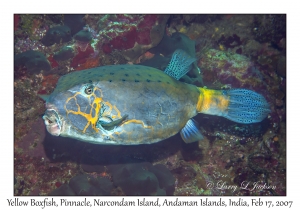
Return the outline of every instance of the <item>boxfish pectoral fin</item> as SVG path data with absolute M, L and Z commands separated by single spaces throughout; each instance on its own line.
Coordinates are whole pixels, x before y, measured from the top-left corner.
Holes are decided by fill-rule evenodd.
M 178 80 L 188 72 L 189 72 L 191 68 L 191 64 L 197 59 L 195 58 L 193 58 L 186 53 L 185 51 L 178 49 L 173 54 L 170 62 L 164 72 L 165 73 L 174 78 L 177 80 Z
M 117 120 L 112 121 L 108 123 L 102 123 L 101 126 L 106 130 L 110 130 L 114 129 L 115 126 L 119 126 L 128 116 L 127 114 L 125 115 L 121 118 Z
M 47 101 L 49 97 L 49 95 L 45 95 L 39 94 L 37 95 L 43 100 L 47 102 Z
M 194 120 L 193 119 L 189 119 L 186 124 L 184 128 L 180 131 L 180 134 L 182 138 L 185 143 L 190 143 L 195 142 L 201 140 L 205 139 L 204 138 L 199 129 L 198 123 Z

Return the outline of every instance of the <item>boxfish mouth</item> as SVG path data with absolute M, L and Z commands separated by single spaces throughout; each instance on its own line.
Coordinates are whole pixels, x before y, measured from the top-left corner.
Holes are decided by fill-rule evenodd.
M 44 117 L 43 115 L 44 122 L 46 126 L 47 131 L 51 134 L 55 136 L 59 136 L 61 132 L 61 121 L 57 113 L 54 109 L 47 109 L 45 112 Z

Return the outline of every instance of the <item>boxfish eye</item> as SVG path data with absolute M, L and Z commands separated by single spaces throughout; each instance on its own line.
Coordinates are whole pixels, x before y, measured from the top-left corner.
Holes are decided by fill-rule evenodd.
M 87 86 L 84 91 L 87 95 L 91 95 L 93 92 L 93 86 L 89 85 L 91 86 Z

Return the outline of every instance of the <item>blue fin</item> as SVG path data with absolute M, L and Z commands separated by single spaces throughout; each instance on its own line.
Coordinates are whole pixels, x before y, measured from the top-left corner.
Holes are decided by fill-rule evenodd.
M 265 98 L 261 95 L 253 91 L 245 89 L 235 89 L 231 90 L 223 91 L 223 95 L 224 93 L 230 97 L 229 101 L 228 110 L 224 113 L 224 117 L 235 122 L 247 124 L 252 123 L 260 122 L 271 112 L 270 107 L 268 103 Z
M 178 80 L 183 76 L 191 69 L 191 65 L 196 59 L 188 55 L 185 51 L 178 49 L 173 53 L 172 58 L 170 62 L 164 72 L 170 76 Z
M 200 132 L 198 127 L 198 123 L 194 120 L 193 119 L 189 119 L 186 124 L 184 128 L 180 131 L 180 134 L 182 138 L 185 143 L 190 143 L 195 142 L 201 140 L 205 139 L 204 138 Z
M 38 94 L 39 97 L 46 102 L 48 101 L 49 95 L 44 95 Z

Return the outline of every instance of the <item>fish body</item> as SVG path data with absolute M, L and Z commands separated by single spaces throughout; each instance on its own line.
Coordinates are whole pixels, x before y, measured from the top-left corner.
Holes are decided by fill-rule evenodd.
M 186 122 L 197 114 L 196 106 L 199 94 L 199 89 L 195 86 L 180 82 L 169 76 L 161 71 L 151 67 L 136 65 L 117 65 L 113 66 L 105 66 L 82 71 L 75 72 L 64 76 L 59 80 L 57 88 L 50 97 L 48 101 L 54 101 L 54 103 L 48 103 L 46 108 L 58 110 L 63 127 L 59 135 L 79 139 L 84 139 L 87 141 L 97 143 L 100 138 L 104 143 L 127 144 L 138 144 L 153 143 L 174 135 L 185 126 Z M 119 124 L 114 130 L 105 130 L 104 122 L 97 125 L 98 119 L 108 120 L 108 123 L 122 118 L 123 115 L 128 115 L 127 119 Z M 84 89 L 93 88 L 92 92 L 89 96 Z
M 199 113 L 211 114 L 222 116 L 237 122 L 248 123 L 261 121 L 269 111 L 267 102 L 262 96 L 251 91 L 240 89 L 236 92 L 231 92 L 219 90 L 208 90 L 178 81 L 194 60 L 186 58 L 180 54 L 174 55 L 169 68 L 164 72 L 151 67 L 139 65 L 116 65 L 99 67 L 70 73 L 60 78 L 56 88 L 51 95 L 45 97 L 47 109 L 43 117 L 48 131 L 53 135 L 74 138 L 82 141 L 99 144 L 133 145 L 140 144 L 151 144 L 165 139 L 174 135 L 180 131 L 183 140 L 188 143 L 204 139 L 192 118 Z M 243 104 L 250 100 L 252 104 L 248 103 L 246 113 L 239 109 L 239 106 L 230 104 L 233 100 Z M 181 68 L 185 68 L 184 73 L 172 72 L 172 68 L 177 70 L 178 62 L 182 62 L 189 61 Z M 249 114 L 254 116 L 253 120 L 247 122 Z M 255 113 L 251 112 L 250 108 L 256 108 Z M 251 97 L 257 97 L 255 104 Z M 257 113 L 257 107 L 261 108 L 261 112 Z

